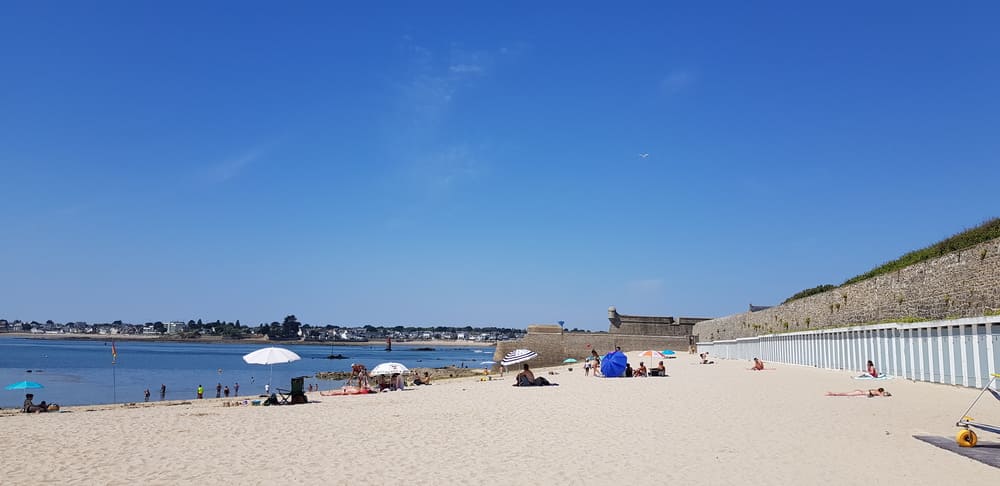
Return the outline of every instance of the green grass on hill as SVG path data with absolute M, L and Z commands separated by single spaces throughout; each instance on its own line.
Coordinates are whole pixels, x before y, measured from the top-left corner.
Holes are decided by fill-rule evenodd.
M 865 273 L 846 280 L 841 286 L 847 285 L 879 276 L 956 251 L 965 249 L 996 238 L 1000 238 L 1000 218 L 993 218 L 973 228 L 961 232 L 930 246 L 908 253 L 897 259 L 883 264 Z M 822 285 L 809 289 L 803 290 L 788 298 L 784 303 L 838 288 L 832 285 Z
M 803 298 L 825 292 L 836 288 L 836 286 L 829 284 L 825 284 L 812 288 L 801 291 L 795 294 L 784 301 L 783 304 L 795 300 Z
M 863 274 L 854 277 L 845 281 L 842 286 L 858 282 L 882 275 L 956 251 L 965 249 L 990 240 L 1000 237 L 1000 218 L 993 218 L 973 228 L 963 231 L 933 245 L 908 253 L 897 259 L 879 266 Z

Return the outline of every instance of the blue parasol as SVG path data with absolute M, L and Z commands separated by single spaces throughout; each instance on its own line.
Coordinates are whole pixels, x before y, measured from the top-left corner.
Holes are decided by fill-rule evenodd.
M 45 388 L 40 384 L 35 382 L 27 381 L 23 381 L 15 383 L 6 386 L 4 390 L 17 390 L 32 389 L 36 389 Z
M 616 351 L 606 354 L 601 363 L 601 372 L 604 377 L 622 377 L 627 364 L 627 357 L 622 351 Z
M 664 350 L 660 352 L 666 357 L 677 357 L 674 355 L 676 355 L 675 351 L 671 350 Z

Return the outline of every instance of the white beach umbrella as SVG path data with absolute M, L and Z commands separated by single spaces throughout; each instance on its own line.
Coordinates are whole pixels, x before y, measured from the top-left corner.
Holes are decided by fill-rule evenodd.
M 530 360 L 538 355 L 534 352 L 527 349 L 517 349 L 506 354 L 501 362 L 501 365 L 506 367 L 515 364 Z
M 270 365 L 270 371 L 268 383 L 270 389 L 271 377 L 273 374 L 273 364 L 281 364 L 299 360 L 300 356 L 288 349 L 277 347 L 263 348 L 247 354 L 243 356 L 243 360 L 249 364 Z
M 369 373 L 371 375 L 381 375 L 404 374 L 411 372 L 407 367 L 399 363 L 393 362 L 385 362 L 387 363 L 382 363 L 374 367 Z

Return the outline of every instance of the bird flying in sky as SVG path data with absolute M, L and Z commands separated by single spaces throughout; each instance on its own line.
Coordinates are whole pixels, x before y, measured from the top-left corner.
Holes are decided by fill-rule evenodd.
M 649 154 L 650 153 L 641 153 L 637 155 L 641 158 L 648 158 Z

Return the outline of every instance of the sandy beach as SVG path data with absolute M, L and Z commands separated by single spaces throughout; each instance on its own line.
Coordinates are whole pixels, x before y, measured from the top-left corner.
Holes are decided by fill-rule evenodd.
M 702 484 L 994 484 L 1000 481 L 1000 470 L 913 439 L 914 433 L 954 437 L 955 422 L 980 391 L 902 380 L 868 381 L 851 379 L 852 373 L 770 364 L 765 372 L 748 371 L 748 362 L 725 361 L 700 366 L 691 354 L 666 361 L 669 377 L 606 379 L 585 377 L 581 365 L 536 370 L 559 387 L 514 388 L 512 375 L 483 382 L 476 378 L 440 380 L 429 386 L 367 396 L 324 396 L 311 392 L 309 404 L 277 407 L 223 406 L 225 399 L 110 406 L 71 407 L 60 413 L 34 414 L 7 413 L 0 416 L 3 484 L 203 484 L 209 482 L 327 484 L 554 484 L 613 481 L 617 484 L 659 484 L 680 481 Z M 987 423 L 1000 423 L 1000 402 L 984 396 L 971 415 Z M 825 397 L 825 392 L 865 389 L 882 385 L 894 394 L 889 398 Z M 1000 442 L 1000 438 L 983 433 L 979 441 Z

